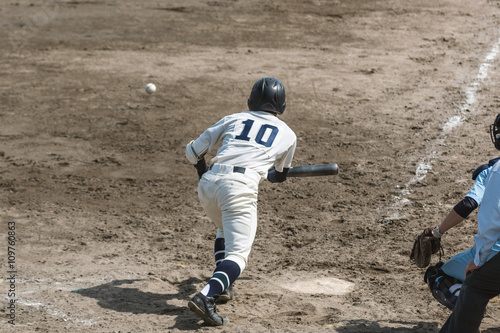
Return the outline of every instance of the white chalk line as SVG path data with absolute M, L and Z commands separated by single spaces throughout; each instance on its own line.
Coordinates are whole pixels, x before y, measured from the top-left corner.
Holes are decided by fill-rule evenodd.
M 54 317 L 61 318 L 63 321 L 88 326 L 96 325 L 98 323 L 90 319 L 81 319 L 71 315 L 56 307 L 41 303 L 41 302 L 31 300 L 24 297 L 19 297 L 14 300 L 19 304 L 26 306 L 33 307 L 50 315 Z M 74 287 L 68 286 L 63 286 L 63 283 L 59 282 L 52 282 L 60 287 L 56 287 L 48 285 L 43 285 L 46 287 L 39 290 L 23 290 L 20 294 L 25 296 L 29 294 L 34 294 L 39 292 L 43 292 L 43 289 L 60 290 L 71 291 L 75 290 Z M 33 282 L 39 283 L 42 282 L 49 282 L 49 279 L 35 278 L 33 279 L 18 279 L 17 282 L 21 284 Z M 93 279 L 89 281 L 94 282 L 98 280 Z M 89 282 L 88 279 L 85 279 L 85 282 Z M 4 297 L 8 300 L 11 300 L 7 297 Z
M 488 72 L 493 63 L 496 59 L 500 51 L 500 37 L 484 58 L 479 68 L 478 73 L 471 83 L 468 84 L 465 91 L 465 100 L 455 115 L 449 118 L 447 122 L 443 125 L 442 129 L 437 139 L 432 143 L 428 153 L 421 161 L 417 167 L 415 174 L 405 185 L 396 187 L 402 189 L 394 196 L 395 202 L 389 209 L 387 216 L 384 220 L 388 221 L 400 219 L 399 209 L 411 202 L 407 197 L 411 192 L 410 187 L 415 184 L 422 181 L 430 170 L 432 170 L 432 165 L 435 160 L 440 154 L 438 147 L 444 144 L 445 138 L 452 130 L 462 125 L 466 114 L 471 112 L 473 107 L 477 100 L 476 96 L 478 89 L 483 81 L 488 77 Z
M 46 282 L 48 284 L 37 285 L 39 286 L 38 290 L 31 289 L 23 290 L 21 294 L 25 296 L 29 294 L 33 294 L 44 291 L 45 289 L 49 290 L 60 290 L 72 292 L 78 290 L 72 285 L 77 284 L 93 283 L 111 280 L 115 277 L 103 276 L 97 279 L 80 278 L 70 281 L 66 283 L 58 281 L 53 282 L 49 279 L 40 278 L 26 279 L 18 279 L 18 283 L 27 283 L 34 282 L 38 284 Z M 52 306 L 36 301 L 30 300 L 24 297 L 18 297 L 16 300 L 17 303 L 26 306 L 33 307 L 45 312 L 51 316 L 60 318 L 64 321 L 87 326 L 92 326 L 99 323 L 91 319 L 81 319 L 71 315 L 56 307 Z M 126 279 L 133 279 L 138 278 L 135 276 L 130 276 Z M 57 285 L 57 287 L 50 285 L 51 284 Z M 8 300 L 10 298 L 4 297 Z
M 63 311 L 57 308 L 46 305 L 39 302 L 33 302 L 29 300 L 19 298 L 15 301 L 21 304 L 27 306 L 34 307 L 42 311 L 43 311 L 52 316 L 61 318 L 65 322 L 69 321 L 78 324 L 82 324 L 87 326 L 91 326 L 97 323 L 90 319 L 79 319 L 69 315 Z
M 94 325 L 97 323 L 90 319 L 80 319 L 73 317 L 69 315 L 63 311 L 51 306 L 46 305 L 40 302 L 32 301 L 22 298 L 18 298 L 14 300 L 17 304 L 26 305 L 24 306 L 34 307 L 52 316 L 62 318 L 64 322 L 70 321 L 74 323 L 81 324 L 88 326 Z M 11 300 L 7 297 L 4 298 L 9 302 Z M 28 293 L 33 293 L 33 291 L 29 291 Z

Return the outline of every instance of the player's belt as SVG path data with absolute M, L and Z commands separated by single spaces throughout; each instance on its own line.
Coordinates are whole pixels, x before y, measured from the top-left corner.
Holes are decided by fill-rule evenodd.
M 246 168 L 244 167 L 233 166 L 233 172 L 241 173 L 244 174 L 246 170 Z
M 239 173 L 244 174 L 252 178 L 258 182 L 261 180 L 261 176 L 255 171 L 251 169 L 243 167 L 229 165 L 214 163 L 209 168 L 209 170 L 211 170 L 217 173 Z
M 232 172 L 240 173 L 245 174 L 246 170 L 246 168 L 244 167 L 232 166 L 228 166 L 231 167 L 232 167 Z M 209 168 L 211 171 L 216 164 L 212 164 Z M 219 164 L 217 169 L 221 170 L 220 169 L 220 166 L 223 166 Z

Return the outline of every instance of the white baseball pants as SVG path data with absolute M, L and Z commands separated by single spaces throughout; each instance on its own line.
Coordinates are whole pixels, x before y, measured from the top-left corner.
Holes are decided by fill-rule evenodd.
M 257 226 L 257 211 L 258 185 L 261 178 L 259 174 L 251 169 L 219 164 L 214 164 L 202 177 L 198 186 L 198 194 L 201 204 L 207 215 L 217 225 L 217 238 L 225 238 L 225 259 L 234 261 L 238 264 L 242 273 L 247 264 L 249 255 L 255 238 Z

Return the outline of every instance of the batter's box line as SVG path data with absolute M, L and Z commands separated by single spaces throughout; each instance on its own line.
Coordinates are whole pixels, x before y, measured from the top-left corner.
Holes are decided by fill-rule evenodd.
M 22 305 L 36 308 L 52 316 L 60 318 L 67 323 L 69 321 L 78 324 L 82 324 L 86 326 L 92 326 L 98 324 L 91 319 L 80 319 L 69 315 L 63 311 L 57 308 L 49 306 L 39 302 L 35 302 L 25 299 L 20 298 L 16 300 L 17 303 Z

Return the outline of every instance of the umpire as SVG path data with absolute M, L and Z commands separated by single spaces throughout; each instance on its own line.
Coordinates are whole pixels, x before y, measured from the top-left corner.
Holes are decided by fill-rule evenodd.
M 464 282 L 454 310 L 441 329 L 439 333 L 478 333 L 489 300 L 500 294 L 500 253 L 487 260 L 492 250 L 492 246 L 500 239 L 500 160 L 493 167 L 485 182 L 485 190 L 483 200 L 478 213 L 478 232 L 474 237 L 476 252 L 474 259 L 469 262 L 465 270 L 466 278 Z M 491 139 L 496 149 L 500 150 L 500 114 L 499 113 L 490 128 Z

